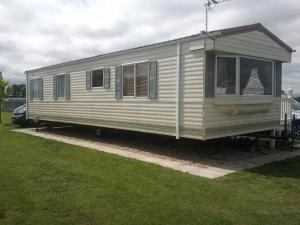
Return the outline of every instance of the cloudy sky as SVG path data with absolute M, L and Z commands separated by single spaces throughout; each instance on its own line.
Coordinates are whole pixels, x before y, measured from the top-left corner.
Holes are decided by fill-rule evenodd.
M 205 13 L 203 0 L 90 0 L 0 0 L 0 69 L 6 78 L 15 83 L 25 82 L 24 71 L 35 68 L 71 60 L 129 48 L 197 33 L 204 29 Z M 260 22 L 264 25 L 297 51 L 293 56 L 293 62 L 284 66 L 283 88 L 293 87 L 300 94 L 300 0 L 232 0 L 219 6 L 210 13 L 209 30 L 219 29 Z

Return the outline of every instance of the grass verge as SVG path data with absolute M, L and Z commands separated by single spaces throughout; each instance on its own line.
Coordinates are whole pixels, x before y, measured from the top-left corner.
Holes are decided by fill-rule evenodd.
M 9 121 L 11 114 L 3 113 L 4 121 L 0 128 L 0 224 L 46 224 L 57 225 L 64 224 L 71 225 L 101 224 L 105 225 L 122 224 L 138 225 L 149 224 L 185 224 L 206 225 L 239 224 L 246 225 L 299 224 L 300 218 L 300 157 L 274 163 L 255 169 L 234 174 L 213 180 L 198 177 L 171 170 L 147 163 L 90 150 L 80 147 L 47 140 L 11 131 L 13 128 Z

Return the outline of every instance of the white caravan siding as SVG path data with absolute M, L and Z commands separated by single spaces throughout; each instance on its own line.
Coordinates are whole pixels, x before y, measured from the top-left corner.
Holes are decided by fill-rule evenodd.
M 170 135 L 176 135 L 176 84 L 177 62 L 177 44 L 138 51 L 132 53 L 101 57 L 85 61 L 80 61 L 65 65 L 58 65 L 54 67 L 29 72 L 28 79 L 43 77 L 43 101 L 37 100 L 30 101 L 28 96 L 28 117 L 44 120 L 65 122 L 132 130 Z M 199 41 L 187 42 L 182 44 L 180 90 L 180 136 L 202 139 L 202 112 L 203 100 L 203 50 L 190 51 L 189 49 L 193 44 L 198 45 Z M 115 97 L 115 66 L 123 64 L 143 61 L 146 60 L 158 60 L 158 98 L 153 100 L 145 98 L 130 98 L 126 97 L 118 100 Z M 94 88 L 91 90 L 86 90 L 86 71 L 98 67 L 110 67 L 111 71 L 111 78 L 110 89 L 98 88 Z M 60 73 L 70 73 L 70 95 L 71 97 L 69 101 L 53 101 L 53 76 Z
M 223 104 L 221 104 L 214 99 L 206 99 L 205 104 L 205 139 L 209 139 L 243 134 L 250 133 L 278 128 L 280 127 L 280 116 L 281 98 L 276 98 L 276 97 L 268 99 L 268 98 L 259 100 L 259 98 L 255 97 L 251 99 L 250 96 L 248 105 L 245 100 L 245 102 L 241 104 L 226 104 L 226 100 L 222 100 Z M 250 103 L 251 100 L 256 103 Z
M 248 32 L 234 35 L 230 36 L 221 37 L 216 39 L 214 48 L 216 51 L 220 51 L 245 55 L 264 58 L 268 59 L 277 60 L 283 62 L 291 62 L 291 54 L 282 47 L 268 36 L 262 32 L 256 31 L 251 31 L 253 32 Z
M 204 43 L 197 41 L 199 42 L 189 42 L 182 44 L 181 51 L 181 63 L 180 96 L 180 127 L 185 127 L 181 131 L 182 136 L 187 137 L 194 137 L 200 135 L 202 139 L 203 121 L 203 81 L 204 53 L 203 49 L 193 50 L 191 52 L 192 46 L 198 46 Z

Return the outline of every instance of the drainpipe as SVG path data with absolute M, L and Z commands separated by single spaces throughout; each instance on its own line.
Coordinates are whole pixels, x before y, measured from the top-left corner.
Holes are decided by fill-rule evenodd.
M 28 118 L 29 113 L 28 108 L 28 93 L 29 95 L 28 90 L 28 73 L 26 72 L 24 73 L 26 77 L 26 89 L 25 87 L 26 91 L 26 97 L 25 95 L 26 99 L 26 121 Z
M 177 70 L 176 87 L 176 139 L 179 139 L 180 137 L 179 131 L 180 121 L 180 86 L 180 82 L 181 64 L 181 44 L 182 43 L 178 42 L 177 47 Z
M 206 81 L 206 44 L 207 40 L 206 37 L 204 41 L 203 58 L 204 65 L 203 68 L 203 75 L 202 88 L 203 92 L 202 101 L 202 139 L 204 142 L 205 138 L 205 129 L 206 123 L 205 125 L 206 111 L 205 105 L 206 97 L 206 85 L 205 79 Z

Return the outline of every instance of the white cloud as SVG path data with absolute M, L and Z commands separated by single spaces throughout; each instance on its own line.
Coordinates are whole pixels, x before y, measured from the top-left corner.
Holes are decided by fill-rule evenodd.
M 197 33 L 204 29 L 204 1 L 194 0 L 184 1 L 178 0 L 60 0 L 0 0 L 0 69 L 12 82 L 23 82 L 25 77 L 23 73 L 26 70 L 71 60 L 143 45 Z M 300 0 L 275 1 L 271 0 L 238 0 L 233 0 L 219 5 L 211 13 L 209 19 L 209 26 L 210 30 L 261 22 L 282 39 L 298 51 L 293 56 L 293 64 L 284 66 L 283 88 L 291 86 L 300 91 L 299 75 L 300 71 Z

